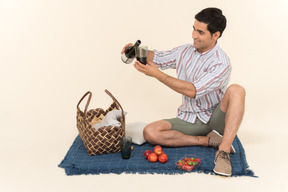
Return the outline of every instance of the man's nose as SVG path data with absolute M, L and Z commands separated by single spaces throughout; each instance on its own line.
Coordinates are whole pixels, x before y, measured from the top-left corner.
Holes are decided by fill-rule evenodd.
M 192 38 L 195 39 L 199 36 L 197 34 L 194 30 L 192 33 Z

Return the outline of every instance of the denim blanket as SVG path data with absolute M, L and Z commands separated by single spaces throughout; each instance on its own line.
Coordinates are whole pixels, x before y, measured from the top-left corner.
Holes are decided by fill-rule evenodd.
M 95 174 L 107 174 L 112 173 L 116 174 L 127 173 L 152 174 L 182 174 L 187 172 L 177 169 L 176 162 L 183 157 L 190 155 L 190 156 L 201 157 L 201 164 L 194 169 L 190 174 L 197 172 L 209 174 L 214 174 L 213 170 L 214 166 L 214 160 L 216 149 L 197 146 L 171 148 L 167 147 L 163 147 L 163 151 L 168 155 L 168 161 L 164 164 L 159 162 L 151 163 L 144 157 L 144 152 L 149 149 L 152 150 L 154 146 L 148 143 L 141 145 L 133 145 L 133 150 L 130 159 L 125 160 L 121 158 L 121 154 L 119 153 L 106 154 L 93 156 L 89 156 L 85 148 L 79 135 L 78 135 L 63 160 L 58 166 L 65 169 L 65 173 L 68 175 Z M 247 163 L 244 149 L 237 135 L 233 142 L 236 153 L 230 155 L 232 166 L 232 176 L 250 176 L 255 177 L 253 171 L 248 168 L 248 163 Z

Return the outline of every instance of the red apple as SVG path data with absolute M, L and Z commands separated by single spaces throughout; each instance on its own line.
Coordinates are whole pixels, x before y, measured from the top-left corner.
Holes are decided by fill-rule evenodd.
M 157 160 L 157 155 L 155 153 L 151 153 L 150 155 L 149 153 L 148 160 L 150 162 L 156 162 Z
M 149 155 L 150 154 L 154 152 L 151 150 L 146 150 L 144 153 L 145 158 L 147 159 Z
M 153 149 L 155 150 L 153 151 L 157 154 L 155 155 L 160 155 L 162 152 L 163 151 L 161 146 L 160 145 L 156 145 Z
M 165 153 L 161 153 L 158 157 L 159 162 L 164 163 L 166 163 L 168 161 L 168 157 Z

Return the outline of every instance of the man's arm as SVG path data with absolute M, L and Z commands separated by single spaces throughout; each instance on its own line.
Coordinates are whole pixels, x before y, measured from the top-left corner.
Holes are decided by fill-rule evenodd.
M 147 75 L 155 78 L 170 88 L 177 92 L 187 96 L 193 98 L 196 96 L 196 89 L 194 85 L 192 83 L 175 78 L 168 75 L 159 70 L 155 63 L 152 63 L 154 62 L 148 60 L 146 65 L 141 64 L 139 61 L 134 62 L 134 66 L 138 71 L 143 73 Z M 147 60 L 149 56 L 149 52 L 148 55 Z M 153 52 L 153 56 L 154 58 L 154 54 Z
M 137 61 L 134 64 L 134 66 L 138 71 L 143 73 L 149 76 L 154 77 L 167 86 L 179 93 L 187 96 L 193 98 L 196 96 L 196 89 L 194 85 L 192 83 L 177 79 L 166 74 L 159 70 L 155 63 L 153 62 L 154 56 L 154 51 L 148 50 L 147 57 L 147 65 L 144 65 Z M 124 53 L 125 49 L 129 46 L 134 45 L 130 43 L 126 45 L 125 45 L 120 54 Z

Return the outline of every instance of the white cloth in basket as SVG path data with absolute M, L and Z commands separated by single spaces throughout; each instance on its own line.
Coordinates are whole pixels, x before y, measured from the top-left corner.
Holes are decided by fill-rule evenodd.
M 111 110 L 113 111 L 109 111 L 106 115 L 102 120 L 102 121 L 93 125 L 92 126 L 96 129 L 98 129 L 102 127 L 112 126 L 116 126 L 120 127 L 121 125 L 120 119 L 122 114 L 122 111 L 120 110 Z M 125 115 L 128 113 L 124 112 L 124 116 Z

